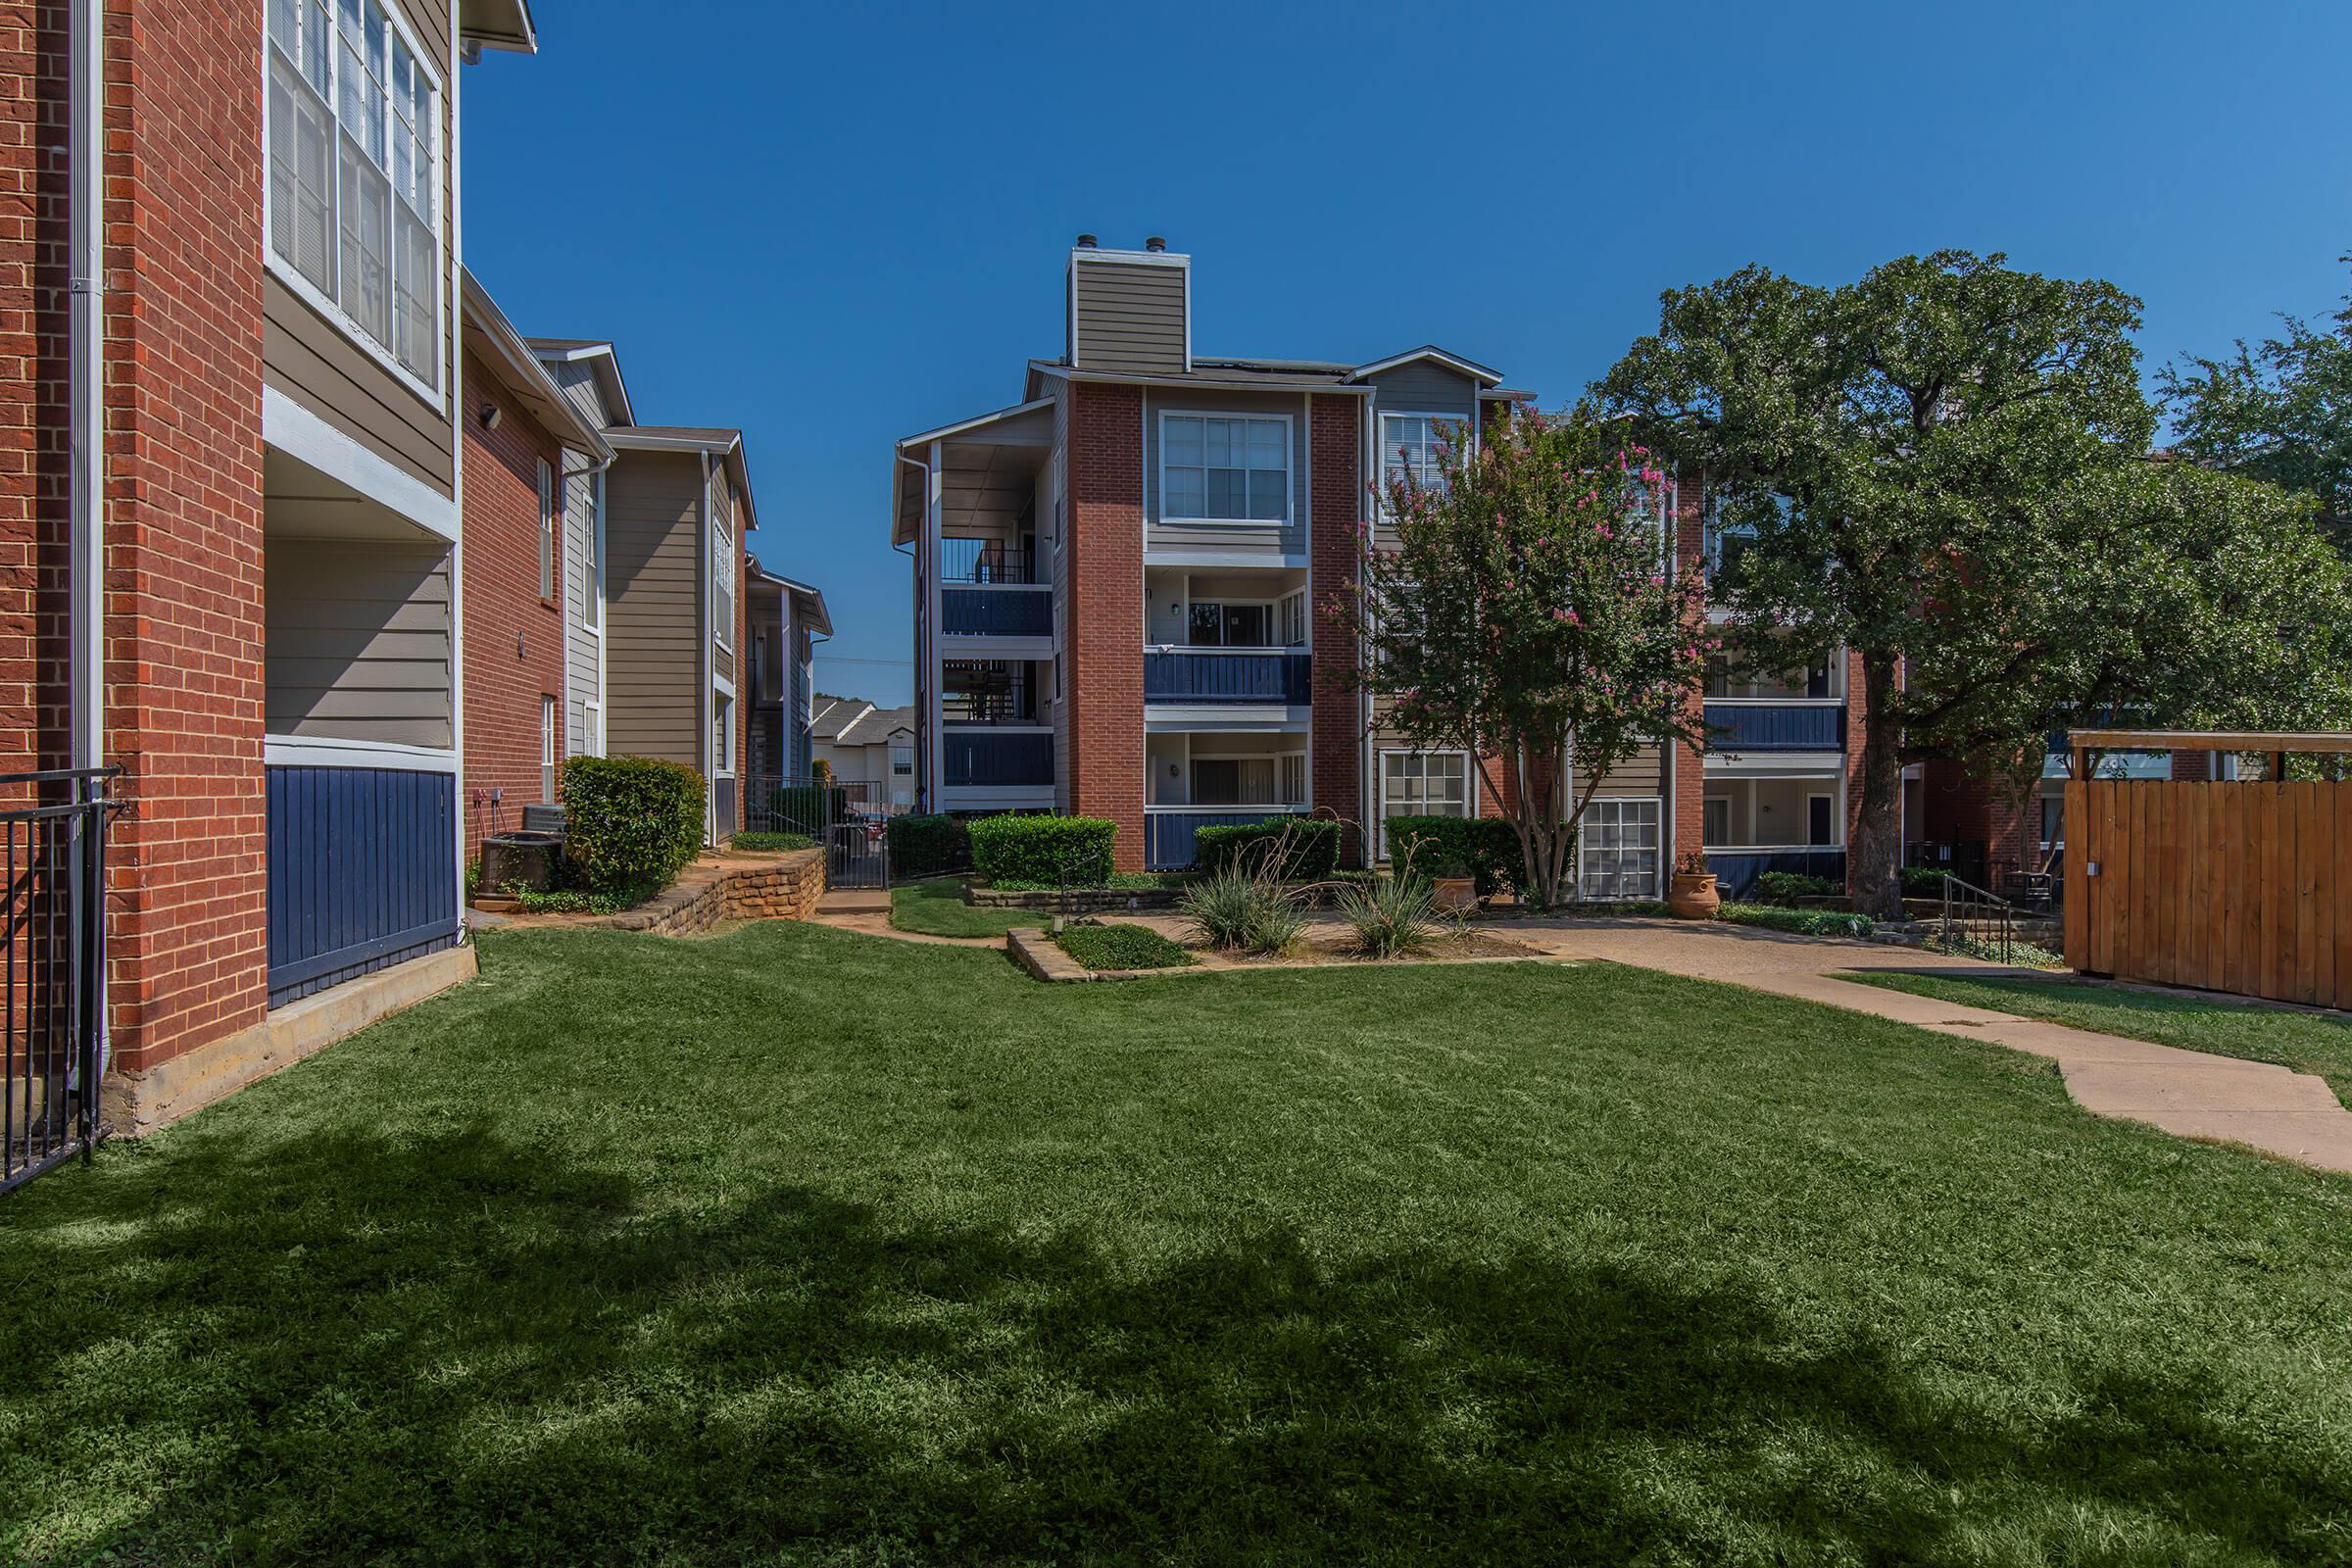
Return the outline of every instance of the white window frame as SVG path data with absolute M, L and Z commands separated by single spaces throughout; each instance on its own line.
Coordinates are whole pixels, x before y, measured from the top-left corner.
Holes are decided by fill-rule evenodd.
M 732 694 L 714 689 L 712 696 L 714 723 L 710 739 L 713 754 L 712 778 L 730 778 L 734 776 L 737 727 L 736 701 Z
M 732 528 L 728 521 L 712 516 L 711 588 L 713 615 L 713 639 L 716 647 L 729 654 L 733 654 L 732 635 L 738 596 L 741 589 L 741 576 Z M 722 564 L 726 575 L 727 613 L 721 617 L 716 612 Z
M 1278 625 L 1274 628 L 1282 638 L 1282 646 L 1287 649 L 1308 646 L 1310 631 L 1306 592 L 1302 587 L 1281 597 L 1276 603 Z
M 1378 499 L 1382 510 L 1386 511 L 1395 448 L 1389 437 L 1390 420 L 1415 419 L 1429 421 L 1432 427 L 1423 438 L 1423 466 L 1427 466 L 1430 461 L 1429 443 L 1438 434 L 1434 426 L 1441 421 L 1450 423 L 1466 433 L 1473 422 L 1471 417 L 1460 413 L 1411 410 L 1380 410 L 1377 415 L 1379 443 L 1377 451 Z M 1428 478 L 1422 475 L 1424 486 L 1428 485 Z
M 429 384 L 401 363 L 394 347 L 379 343 L 358 318 L 277 253 L 273 241 L 273 203 L 269 168 L 270 140 L 270 76 L 275 48 L 265 5 L 260 65 L 262 81 L 261 123 L 263 251 L 268 271 L 331 322 L 382 368 L 431 408 L 444 411 L 449 366 L 451 220 L 447 165 L 449 131 L 447 82 L 439 59 L 422 49 L 396 0 L 376 0 L 391 32 L 401 40 L 431 89 L 432 154 L 429 186 L 433 200 L 434 270 L 433 378 Z M 327 108 L 332 136 L 342 135 L 340 22 L 334 0 L 322 0 L 329 22 Z M 329 175 L 335 199 L 329 222 L 329 256 L 340 293 L 341 248 L 340 148 L 330 145 Z M 387 288 L 397 292 L 397 223 L 388 242 Z M 394 114 L 387 97 L 386 115 Z M 397 302 L 393 317 L 397 336 Z
M 1284 651 L 1288 645 L 1277 643 L 1255 644 L 1194 644 L 1190 642 L 1192 614 L 1194 611 L 1204 606 L 1213 605 L 1219 609 L 1221 629 L 1225 611 L 1230 608 L 1250 608 L 1264 611 L 1267 632 L 1271 635 L 1280 633 L 1280 601 L 1225 597 L 1196 600 L 1189 598 L 1189 591 L 1183 606 L 1183 641 L 1176 647 L 1206 652 L 1269 652 Z
M 1296 426 L 1293 415 L 1279 413 L 1198 410 L 1161 410 L 1158 416 L 1157 488 L 1154 521 L 1191 526 L 1236 527 L 1278 530 L 1292 526 L 1297 509 L 1295 459 Z M 1175 516 L 1168 511 L 1168 425 L 1173 420 L 1231 420 L 1277 423 L 1283 427 L 1283 515 L 1279 518 Z M 1247 473 L 1267 470 L 1244 469 Z M 1207 504 L 1204 483 L 1203 506 Z
M 1664 817 L 1662 797 L 1599 797 L 1589 802 L 1578 827 L 1576 896 L 1580 902 L 1590 898 L 1597 902 L 1654 898 L 1664 873 Z M 1587 893 L 1592 854 L 1622 855 L 1630 852 L 1623 845 L 1611 850 L 1589 851 L 1585 835 L 1596 825 L 1594 810 L 1605 807 L 1618 813 L 1630 807 L 1649 807 L 1648 820 L 1634 825 L 1649 829 L 1650 844 L 1633 846 L 1630 853 L 1639 854 L 1646 850 L 1652 859 L 1648 885 L 1631 892 L 1621 885 L 1599 895 Z M 1617 824 L 1621 832 L 1625 825 L 1621 817 Z
M 557 497 L 557 468 L 541 456 L 537 460 L 538 504 L 539 508 L 540 596 L 543 601 L 556 602 L 563 549 L 561 530 L 562 510 Z
M 1474 821 L 1479 815 L 1478 771 L 1475 761 L 1466 750 L 1441 748 L 1425 750 L 1397 747 L 1379 749 L 1376 754 L 1375 804 L 1378 822 L 1377 859 L 1386 863 L 1391 858 L 1386 822 L 1390 819 L 1388 789 L 1388 760 L 1393 757 L 1420 758 L 1454 757 L 1462 760 L 1464 786 L 1463 818 Z M 1434 814 L 1424 811 L 1409 814 Z
M 581 605 L 578 622 L 586 634 L 602 638 L 604 623 L 604 501 L 605 475 L 600 472 L 592 477 L 586 493 L 589 515 L 586 520 L 581 590 Z
M 560 762 L 559 754 L 561 748 L 557 740 L 557 718 L 559 698 L 543 692 L 541 707 L 542 752 L 542 802 L 553 805 L 557 797 L 556 772 Z
M 1702 800 L 1701 850 L 1712 849 L 1730 850 L 1735 848 L 1716 839 L 1711 839 L 1707 829 L 1709 815 L 1714 808 L 1721 807 L 1723 821 L 1723 836 L 1727 838 L 1731 828 L 1731 816 L 1734 803 L 1731 796 L 1723 794 L 1705 795 Z
M 583 700 L 582 705 L 584 729 L 588 732 L 582 738 L 586 750 L 581 754 L 599 757 L 605 756 L 603 717 L 603 705 L 601 700 Z
M 1835 791 L 1806 791 L 1805 796 L 1805 830 L 1808 849 L 1833 849 L 1841 847 L 1842 836 L 1838 831 L 1838 797 Z M 1832 839 L 1825 843 L 1815 843 L 1811 839 L 1813 813 L 1815 802 L 1827 803 Z

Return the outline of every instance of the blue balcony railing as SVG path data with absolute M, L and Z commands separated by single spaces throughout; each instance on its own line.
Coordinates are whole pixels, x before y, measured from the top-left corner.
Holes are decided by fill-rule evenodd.
M 460 935 L 455 777 L 447 772 L 270 764 L 267 771 L 269 982 L 270 1006 L 277 1006 L 348 980 L 456 944 Z
M 1190 650 L 1146 653 L 1143 689 L 1147 703 L 1309 705 L 1312 693 L 1312 662 L 1306 653 Z
M 1845 742 L 1845 710 L 1843 705 L 1773 704 L 1707 702 L 1704 716 L 1710 731 L 1709 749 L 1721 753 L 1790 751 L 1844 751 Z
M 1053 633 L 1053 596 L 1050 588 L 1004 586 L 945 587 L 942 591 L 942 618 L 945 634 L 960 636 L 996 636 L 1050 637 Z
M 1146 817 L 1147 869 L 1179 871 L 1195 862 L 1197 833 L 1202 828 L 1222 826 L 1250 826 L 1306 810 L 1304 807 L 1262 806 L 1240 808 L 1148 808 Z
M 1004 732 L 948 727 L 940 732 L 944 777 L 947 786 L 1052 786 L 1054 781 L 1054 736 L 1050 733 Z

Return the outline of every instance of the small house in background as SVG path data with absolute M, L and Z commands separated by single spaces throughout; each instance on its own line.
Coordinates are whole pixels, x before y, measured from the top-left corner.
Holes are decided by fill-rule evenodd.
M 826 763 L 836 781 L 850 788 L 856 798 L 894 814 L 913 810 L 916 805 L 916 709 L 909 707 L 879 709 L 863 700 L 819 694 L 811 725 L 813 758 Z

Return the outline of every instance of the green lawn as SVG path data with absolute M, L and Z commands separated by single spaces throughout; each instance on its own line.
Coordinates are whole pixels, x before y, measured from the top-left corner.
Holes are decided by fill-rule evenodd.
M 1000 937 L 1012 928 L 1043 928 L 1049 916 L 1040 911 L 967 905 L 963 902 L 960 880 L 947 879 L 900 885 L 892 890 L 891 924 L 899 929 L 928 935 L 952 937 Z
M 772 923 L 695 943 L 602 931 L 503 933 L 484 943 L 484 976 L 180 1124 L 0 1200 L 0 1563 L 1050 1563 L 2241 1564 L 2352 1558 L 2352 1182 L 2080 1113 L 2049 1070 L 1983 1044 L 1641 971 L 1549 965 L 1265 971 L 1164 984 L 1037 986 L 1000 956 Z
M 1949 978 L 1941 975 L 1883 974 L 1849 976 L 1888 988 L 2124 1037 L 2286 1066 L 2324 1078 L 2345 1103 L 2352 1106 L 2352 1019 L 2061 981 Z

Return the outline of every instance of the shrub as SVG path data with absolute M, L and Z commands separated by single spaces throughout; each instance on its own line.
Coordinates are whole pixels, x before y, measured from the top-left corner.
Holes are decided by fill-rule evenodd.
M 1760 927 L 1799 935 L 1868 938 L 1876 927 L 1868 915 L 1838 911 L 1791 909 L 1772 906 L 1727 902 L 1720 906 L 1717 918 L 1728 922 Z
M 730 842 L 733 848 L 747 852 L 767 853 L 807 850 L 813 847 L 814 841 L 808 835 L 792 832 L 747 832 L 737 833 Z
M 524 912 L 538 914 L 613 914 L 633 907 L 651 894 L 642 889 L 608 892 L 594 892 L 577 889 L 538 890 L 516 887 L 507 890 Z
M 974 871 L 990 884 L 1002 879 L 1057 886 L 1100 886 L 1111 876 L 1116 823 L 1104 818 L 1004 813 L 975 821 L 968 828 Z
M 1232 865 L 1253 872 L 1272 863 L 1275 876 L 1284 881 L 1320 881 L 1329 878 L 1336 868 L 1341 845 L 1341 824 L 1336 820 L 1277 815 L 1257 824 L 1204 827 L 1196 831 L 1195 863 L 1202 872 L 1213 873 Z
M 668 885 L 698 854 L 704 838 L 705 782 L 692 767 L 665 760 L 626 756 L 607 758 L 576 757 L 562 764 L 560 790 L 564 809 L 566 858 L 580 881 L 593 893 L 655 892 Z
M 1204 940 L 1216 947 L 1276 955 L 1290 950 L 1302 935 L 1307 921 L 1295 897 L 1269 877 L 1231 866 L 1189 886 L 1181 906 Z
M 1840 885 L 1827 878 L 1792 872 L 1767 871 L 1758 876 L 1754 889 L 1762 903 L 1792 906 L 1801 898 L 1834 897 L 1845 891 Z
M 1133 924 L 1078 924 L 1066 928 L 1057 941 L 1075 960 L 1094 970 L 1155 969 L 1188 965 L 1196 960 L 1177 944 L 1149 927 Z
M 1434 932 L 1434 887 L 1422 878 L 1389 878 L 1366 886 L 1348 885 L 1339 894 L 1338 909 L 1353 930 L 1358 950 L 1374 957 L 1386 958 L 1416 952 L 1426 946 Z
M 921 878 L 967 870 L 971 863 L 971 843 L 963 820 L 943 814 L 898 815 L 887 820 L 886 832 L 889 860 L 894 876 Z
M 1483 898 L 1505 888 L 1516 889 L 1525 878 L 1519 840 L 1506 819 L 1399 815 L 1387 818 L 1391 862 L 1403 866 L 1409 854 L 1412 872 L 1425 877 L 1474 877 L 1477 891 Z
M 821 833 L 830 825 L 848 818 L 848 791 L 840 786 L 810 784 L 779 786 L 769 797 L 770 819 L 776 830 L 812 835 Z
M 1933 867 L 1913 866 L 1903 868 L 1900 874 L 1900 891 L 1904 898 L 1940 898 L 1944 877 L 1943 871 Z

